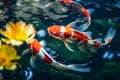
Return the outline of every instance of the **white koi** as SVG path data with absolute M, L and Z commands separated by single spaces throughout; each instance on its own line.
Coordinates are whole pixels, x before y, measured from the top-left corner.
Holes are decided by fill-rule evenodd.
M 81 72 L 90 72 L 91 69 L 87 67 L 85 68 L 83 68 L 79 67 L 83 65 L 81 64 L 72 64 L 68 65 L 62 64 L 54 60 L 45 50 L 39 42 L 35 39 L 34 39 L 30 41 L 27 41 L 27 43 L 32 51 L 33 56 L 31 57 L 30 62 L 31 66 L 34 67 L 36 66 L 36 59 L 44 62 L 58 69 L 65 70 L 71 70 Z M 24 55 L 26 52 L 23 52 Z

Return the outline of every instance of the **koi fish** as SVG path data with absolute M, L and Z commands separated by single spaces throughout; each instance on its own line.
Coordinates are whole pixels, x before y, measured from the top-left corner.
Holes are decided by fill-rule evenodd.
M 82 5 L 75 1 L 72 1 L 72 0 L 59 0 L 61 3 L 65 3 L 71 6 L 73 8 L 79 13 L 83 16 L 82 21 L 80 20 L 79 21 L 84 22 L 85 21 L 85 23 L 79 26 L 82 26 L 82 27 L 78 27 L 79 30 L 82 31 L 86 30 L 89 26 L 91 24 L 91 16 L 88 10 L 85 8 Z M 84 27 L 83 29 L 82 27 Z M 82 28 L 82 29 L 81 29 Z
M 81 68 L 82 66 L 82 64 L 75 64 L 65 65 L 58 62 L 53 59 L 45 50 L 39 42 L 35 39 L 34 39 L 30 41 L 27 41 L 27 45 L 28 44 L 30 48 L 29 47 L 30 50 L 28 51 L 32 51 L 32 55 L 33 54 L 30 60 L 30 63 L 32 67 L 36 67 L 36 60 L 42 61 L 58 69 L 65 70 L 71 70 L 81 72 L 90 72 L 90 68 L 86 67 L 87 68 Z M 24 50 L 23 55 L 26 54 L 26 50 L 25 52 Z
M 95 52 L 96 52 L 96 49 L 104 45 L 106 45 L 111 42 L 111 41 L 115 35 L 116 31 L 115 29 L 111 28 L 109 30 L 104 38 L 105 43 L 102 43 L 102 39 L 100 38 L 92 40 L 94 39 L 91 39 L 91 36 L 92 32 L 88 31 L 90 32 L 84 32 L 73 29 L 72 27 L 75 23 L 74 22 L 76 21 L 73 22 L 69 24 L 65 27 L 64 26 L 56 25 L 50 26 L 48 29 L 48 33 L 55 38 L 56 38 L 63 41 L 65 45 L 70 51 L 74 52 L 74 50 L 70 47 L 70 43 L 74 44 L 78 44 L 77 45 L 80 50 L 80 51 L 85 52 L 87 47 L 90 51 Z M 81 29 L 84 28 L 83 26 Z
M 88 31 L 90 32 L 84 32 L 89 26 L 91 22 L 91 18 L 89 12 L 80 4 L 74 1 L 68 0 L 59 0 L 62 2 L 67 3 L 72 6 L 83 15 L 83 18 L 84 16 L 87 20 L 87 22 L 82 25 L 81 24 L 78 28 L 76 25 L 77 22 L 79 22 L 79 20 L 74 21 L 68 24 L 66 27 L 58 25 L 54 25 L 49 27 L 48 29 L 48 33 L 54 37 L 63 41 L 65 45 L 70 51 L 74 52 L 74 50 L 70 47 L 70 43 L 74 44 L 78 44 L 77 45 L 80 50 L 80 51 L 85 52 L 86 52 L 86 48 L 88 48 L 90 51 L 95 52 L 96 52 L 96 48 L 98 48 L 111 42 L 111 41 L 115 35 L 116 31 L 115 29 L 111 28 L 110 28 L 108 32 L 104 38 L 105 43 L 102 43 L 102 39 L 100 38 L 92 40 L 91 37 L 92 32 Z

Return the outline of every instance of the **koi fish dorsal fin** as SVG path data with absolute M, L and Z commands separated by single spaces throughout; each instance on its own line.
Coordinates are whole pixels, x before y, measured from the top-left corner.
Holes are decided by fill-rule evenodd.
M 65 27 L 72 28 L 74 29 L 76 26 L 76 22 L 77 22 L 79 21 L 74 21 L 70 23 Z
M 88 23 L 84 23 L 78 27 L 77 28 L 78 30 L 83 32 L 84 31 L 89 27 L 87 24 Z
M 92 33 L 91 31 L 86 31 L 88 32 L 83 32 L 84 34 L 90 38 L 93 38 L 91 37 Z
M 74 21 L 68 24 L 66 27 L 78 30 L 78 31 L 82 31 L 82 32 L 86 30 L 88 27 L 89 26 L 85 23 L 77 27 L 76 25 L 78 21 L 79 23 L 79 20 L 75 20 L 77 21 Z

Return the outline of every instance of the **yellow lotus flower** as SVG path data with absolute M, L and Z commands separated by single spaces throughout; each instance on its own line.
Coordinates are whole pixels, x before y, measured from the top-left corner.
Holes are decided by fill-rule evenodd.
M 19 45 L 23 44 L 24 41 L 28 40 L 33 39 L 36 33 L 36 32 L 32 24 L 28 24 L 28 25 L 24 22 L 22 21 L 18 21 L 20 22 L 16 22 L 16 24 L 12 22 L 7 23 L 6 26 L 5 30 L 0 30 L 0 33 L 6 37 L 7 38 L 2 38 L 2 41 L 6 42 L 7 44 L 11 44 L 15 46 L 19 46 Z
M 16 52 L 15 48 L 14 48 L 11 46 L 6 44 L 2 45 L 1 43 L 0 48 L 0 70 L 3 70 L 4 68 L 8 70 L 12 70 L 16 69 L 18 62 L 17 64 L 17 60 L 18 60 L 22 57 L 18 56 L 17 57 L 17 52 Z

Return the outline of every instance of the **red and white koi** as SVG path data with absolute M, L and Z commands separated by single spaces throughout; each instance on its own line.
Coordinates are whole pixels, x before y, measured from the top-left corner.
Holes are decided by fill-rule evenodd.
M 71 7 L 74 8 L 77 12 L 81 14 L 83 18 L 82 18 L 82 21 L 85 21 L 85 23 L 79 26 L 82 26 L 82 27 L 78 27 L 78 28 L 80 31 L 83 31 L 88 28 L 91 23 L 91 17 L 89 11 L 80 4 L 78 2 L 75 1 L 72 1 L 72 0 L 59 0 L 61 3 L 65 3 L 71 6 Z M 78 22 L 81 21 L 79 20 Z M 82 27 L 84 27 L 83 29 Z M 81 28 L 82 28 L 82 29 Z
M 92 32 L 88 31 L 90 32 L 84 32 L 73 29 L 72 26 L 76 23 L 71 22 L 73 23 L 68 24 L 66 27 L 58 25 L 54 25 L 49 27 L 48 30 L 49 34 L 53 36 L 53 37 L 63 41 L 64 42 L 66 47 L 71 51 L 74 52 L 74 50 L 70 47 L 69 43 L 76 44 L 81 51 L 85 52 L 86 51 L 85 47 L 86 48 L 93 52 L 96 52 L 96 49 L 111 42 L 111 41 L 115 35 L 116 31 L 115 29 L 111 28 L 109 30 L 104 38 L 105 43 L 102 43 L 102 39 L 100 38 L 92 40 L 94 39 L 91 39 L 91 36 Z
M 62 40 L 65 44 L 65 45 L 69 50 L 73 52 L 74 50 L 70 47 L 69 43 L 76 44 L 77 44 L 78 48 L 82 51 L 84 52 L 87 50 L 84 48 L 88 48 L 90 51 L 95 52 L 96 52 L 96 48 L 98 48 L 111 42 L 111 41 L 115 35 L 116 31 L 115 29 L 111 28 L 110 28 L 108 32 L 104 38 L 105 43 L 102 43 L 102 39 L 100 38 L 92 40 L 91 37 L 92 32 L 88 31 L 90 32 L 82 32 L 84 31 L 89 27 L 91 20 L 90 14 L 89 13 L 83 6 L 78 3 L 74 1 L 68 0 L 60 0 L 61 2 L 66 3 L 70 5 L 79 11 L 83 16 L 84 17 L 87 19 L 87 22 L 77 28 L 76 27 L 76 23 L 80 21 L 76 20 L 78 21 L 74 21 L 70 23 L 65 27 L 66 26 L 54 25 L 49 27 L 48 30 L 49 34 L 58 39 Z
M 31 50 L 33 55 L 32 56 L 30 60 L 30 63 L 32 67 L 35 67 L 36 63 L 36 60 L 42 61 L 58 69 L 65 70 L 71 70 L 81 72 L 90 72 L 90 68 L 81 68 L 82 66 L 82 64 L 77 64 L 65 65 L 58 62 L 53 59 L 45 50 L 39 42 L 35 39 L 32 40 L 28 41 L 27 42 L 28 46 L 29 44 L 30 50 Z M 27 52 L 25 51 L 22 53 L 24 54 Z

